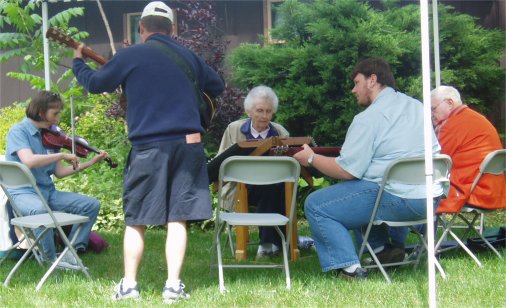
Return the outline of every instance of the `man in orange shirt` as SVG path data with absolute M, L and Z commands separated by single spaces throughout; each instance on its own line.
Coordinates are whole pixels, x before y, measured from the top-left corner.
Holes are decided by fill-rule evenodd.
M 453 161 L 450 178 L 450 188 L 447 199 L 442 199 L 436 213 L 454 213 L 459 211 L 466 203 L 479 208 L 488 209 L 506 208 L 506 185 L 504 175 L 484 174 L 471 195 L 470 191 L 472 184 L 479 172 L 479 167 L 486 155 L 493 151 L 503 148 L 497 132 L 493 125 L 482 115 L 462 103 L 459 92 L 455 88 L 448 86 L 441 86 L 431 91 L 431 99 L 432 119 L 441 148 L 441 153 L 449 155 Z

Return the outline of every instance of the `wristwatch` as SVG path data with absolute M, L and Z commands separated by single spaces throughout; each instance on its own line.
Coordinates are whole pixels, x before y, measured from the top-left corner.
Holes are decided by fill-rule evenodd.
M 314 155 L 315 157 L 314 153 L 311 153 L 311 154 L 308 159 L 307 162 L 308 166 L 311 167 L 312 167 L 312 166 L 314 159 Z

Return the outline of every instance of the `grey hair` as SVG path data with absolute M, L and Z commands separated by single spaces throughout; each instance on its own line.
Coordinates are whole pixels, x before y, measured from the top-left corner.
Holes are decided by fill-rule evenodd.
M 278 98 L 274 91 L 268 86 L 260 85 L 250 90 L 246 97 L 244 101 L 244 109 L 247 114 L 254 108 L 254 104 L 257 99 L 262 99 L 267 101 L 272 104 L 273 113 L 276 113 L 278 108 Z
M 435 98 L 441 101 L 446 99 L 450 99 L 456 103 L 458 105 L 462 104 L 462 102 L 460 94 L 456 88 L 449 86 L 441 85 L 431 91 L 431 98 Z

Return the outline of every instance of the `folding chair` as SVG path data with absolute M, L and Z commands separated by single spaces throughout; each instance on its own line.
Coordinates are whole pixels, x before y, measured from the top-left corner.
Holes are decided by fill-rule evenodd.
M 298 180 L 300 173 L 300 165 L 294 158 L 290 157 L 252 156 L 233 156 L 228 158 L 221 164 L 219 174 L 219 195 L 218 205 L 216 209 L 216 227 L 213 242 L 213 251 L 216 245 L 219 279 L 219 286 L 221 294 L 225 292 L 223 268 L 283 268 L 285 273 L 287 290 L 291 288 L 288 258 L 289 244 L 279 227 L 288 225 L 287 239 L 291 237 L 292 229 L 292 223 L 295 211 L 295 206 Z M 231 233 L 230 226 L 270 226 L 274 227 L 282 239 L 283 264 L 224 264 L 222 255 L 221 236 L 222 231 L 226 228 L 230 236 Z M 234 182 L 255 185 L 266 185 L 284 182 L 294 184 L 291 197 L 291 208 L 289 217 L 275 213 L 248 213 L 226 212 L 223 208 L 223 202 L 221 190 L 226 182 Z
M 19 259 L 20 255 L 34 243 L 31 239 L 26 236 L 27 232 L 26 230 L 23 230 L 18 227 L 15 228 L 15 233 L 18 241 L 12 242 L 10 236 L 9 218 L 8 220 L 7 205 L 8 201 L 7 197 L 2 189 L 0 189 L 0 199 L 3 195 L 5 198 L 5 204 L 2 199 L 0 202 L 0 212 L 6 211 L 0 215 L 1 216 L 5 215 L 6 222 L 6 228 L 1 230 L 2 234 L 2 238 L 3 243 L 1 251 L 2 253 L 2 257 L 0 260 L 0 265 L 12 255 L 13 255 L 14 259 Z M 37 262 L 42 266 L 42 257 L 39 252 L 40 251 L 37 247 L 31 251 Z
M 424 250 L 428 250 L 426 238 L 417 230 L 416 226 L 426 224 L 428 219 L 401 221 L 388 221 L 377 219 L 376 216 L 381 199 L 386 185 L 390 183 L 413 185 L 426 184 L 425 161 L 424 157 L 417 157 L 415 158 L 404 158 L 398 159 L 390 163 L 386 168 L 374 206 L 370 221 L 363 236 L 363 241 L 359 253 L 359 259 L 361 259 L 366 247 L 374 262 L 374 265 L 365 266 L 365 268 L 379 268 L 388 283 L 392 283 L 384 268 L 391 266 L 396 266 L 412 264 L 416 267 Z M 406 260 L 399 262 L 385 264 L 381 264 L 374 251 L 368 242 L 368 239 L 373 225 L 381 225 L 384 224 L 391 227 L 409 227 L 411 231 L 417 235 L 419 242 L 423 245 L 415 260 Z M 452 162 L 450 157 L 446 155 L 435 155 L 433 158 L 433 183 L 448 181 Z M 446 276 L 436 259 L 436 266 L 445 280 Z
M 461 238 L 466 238 L 472 232 L 476 233 L 483 241 L 498 257 L 502 259 L 502 257 L 495 247 L 493 247 L 483 234 L 484 226 L 484 214 L 495 211 L 492 209 L 481 209 L 467 204 L 457 213 L 446 213 L 437 216 L 439 222 L 442 226 L 444 230 L 436 245 L 436 251 L 440 253 L 457 247 L 459 246 L 441 248 L 443 242 L 447 237 L 449 233 L 462 249 L 476 262 L 479 267 L 482 267 L 481 262 L 452 230 L 453 228 L 463 227 L 466 229 Z M 506 148 L 489 153 L 484 159 L 480 165 L 480 170 L 471 187 L 470 194 L 471 194 L 484 174 L 503 175 L 506 171 Z M 467 224 L 464 226 L 457 226 L 456 223 L 460 219 Z M 475 224 L 479 217 L 480 221 L 479 227 L 476 227 Z M 471 215 L 471 218 L 466 217 L 465 214 Z
M 0 265 L 7 259 L 12 255 L 13 255 L 15 259 L 19 259 L 18 255 L 29 247 L 29 242 L 27 239 L 25 242 L 25 236 L 19 228 L 15 228 L 16 234 L 18 240 L 14 242 L 11 240 L 10 233 L 10 227 L 8 205 L 8 200 L 7 196 L 1 188 L 0 191 L 0 250 L 2 254 L 2 258 L 0 260 Z M 40 257 L 36 250 L 33 250 L 34 254 L 33 254 L 37 261 L 42 265 Z M 0 154 L 0 161 L 5 161 L 5 156 Z
M 9 282 L 13 275 L 34 250 L 38 246 L 38 252 L 43 254 L 43 250 L 40 247 L 39 243 L 42 237 L 51 229 L 56 229 L 65 246 L 60 256 L 56 259 L 36 286 L 38 292 L 44 283 L 67 252 L 73 254 L 78 263 L 80 270 L 90 279 L 91 279 L 87 269 L 83 264 L 72 245 L 75 241 L 82 227 L 82 224 L 90 220 L 88 217 L 78 215 L 52 211 L 38 188 L 34 177 L 28 167 L 18 162 L 14 162 L 0 161 L 0 186 L 8 198 L 14 212 L 15 218 L 11 219 L 11 224 L 20 228 L 26 238 L 31 240 L 31 244 L 29 248 L 18 261 L 8 275 L 3 285 L 8 286 Z M 11 195 L 9 194 L 8 189 L 22 188 L 20 187 L 31 187 L 39 197 L 47 210 L 48 213 L 28 216 L 23 216 L 17 207 Z M 69 241 L 61 226 L 78 224 L 78 227 L 71 241 Z M 44 228 L 42 232 L 36 237 L 32 230 L 36 228 Z

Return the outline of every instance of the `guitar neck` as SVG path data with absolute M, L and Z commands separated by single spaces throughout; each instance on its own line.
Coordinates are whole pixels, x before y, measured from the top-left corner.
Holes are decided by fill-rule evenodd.
M 49 39 L 71 48 L 76 49 L 81 45 L 70 37 L 62 32 L 58 29 L 54 28 L 49 28 L 45 35 Z M 108 62 L 105 58 L 98 54 L 90 48 L 85 46 L 82 50 L 83 57 L 88 57 L 96 62 L 101 65 L 102 65 Z
M 90 48 L 85 46 L 82 50 L 82 52 L 83 56 L 87 57 L 93 60 L 99 64 L 102 65 L 103 65 L 108 62 L 107 61 L 106 59 L 98 54 Z
M 269 155 L 276 156 L 292 156 L 297 153 L 303 149 L 302 147 L 274 147 L 269 150 Z M 339 156 L 341 147 L 312 147 L 313 152 L 316 154 L 327 156 L 335 157 Z

